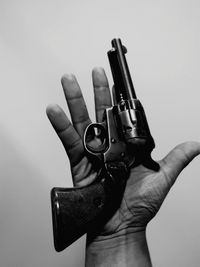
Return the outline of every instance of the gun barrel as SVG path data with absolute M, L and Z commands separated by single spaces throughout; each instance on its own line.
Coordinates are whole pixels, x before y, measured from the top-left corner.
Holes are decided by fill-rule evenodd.
M 127 51 L 126 47 L 123 46 L 120 39 L 113 39 L 111 43 L 113 48 L 109 51 L 108 52 L 108 56 L 112 73 L 115 87 L 115 93 L 116 101 L 118 104 L 121 100 L 136 99 L 136 95 L 132 81 L 129 70 L 127 62 L 125 56 L 125 54 Z

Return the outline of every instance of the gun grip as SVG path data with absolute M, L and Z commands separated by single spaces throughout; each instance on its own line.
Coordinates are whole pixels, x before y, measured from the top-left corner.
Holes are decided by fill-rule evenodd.
M 124 189 L 125 181 L 121 176 L 119 179 L 106 178 L 85 187 L 73 188 L 53 188 L 51 192 L 52 216 L 53 222 L 53 226 L 54 242 L 55 250 L 59 252 L 63 250 L 79 238 L 86 233 L 90 231 L 95 231 L 108 216 L 112 213 L 114 206 L 116 206 L 115 196 L 117 196 L 116 199 L 120 199 L 120 195 Z

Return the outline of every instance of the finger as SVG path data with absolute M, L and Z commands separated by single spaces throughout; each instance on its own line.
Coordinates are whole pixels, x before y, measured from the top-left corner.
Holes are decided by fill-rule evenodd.
M 190 141 L 192 142 L 186 142 L 181 144 L 177 146 L 161 161 L 162 165 L 162 169 L 165 174 L 165 176 L 168 181 L 169 189 L 173 184 L 180 173 L 196 156 L 200 154 L 200 143 L 198 142 L 194 142 Z
M 94 89 L 95 104 L 96 120 L 97 122 L 101 122 L 103 116 L 104 110 L 112 105 L 111 97 L 109 87 L 108 81 L 104 70 L 103 68 L 94 68 L 92 72 L 93 85 Z
M 86 106 L 85 102 L 83 98 L 81 90 L 77 81 L 74 75 L 72 74 L 67 74 L 62 77 L 61 81 L 69 109 L 71 116 L 72 122 L 74 127 L 77 131 L 81 138 L 83 137 L 86 127 L 91 123 Z
M 72 166 L 73 166 L 78 163 L 83 156 L 84 150 L 81 138 L 72 125 L 70 121 L 63 110 L 57 105 L 49 105 L 46 110 L 47 115 L 52 125 L 64 146 L 65 149 L 68 155 L 71 165 Z

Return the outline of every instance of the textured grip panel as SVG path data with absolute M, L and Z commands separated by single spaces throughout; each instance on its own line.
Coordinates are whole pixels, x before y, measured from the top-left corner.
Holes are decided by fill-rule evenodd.
M 51 192 L 52 211 L 53 221 L 54 243 L 56 251 L 61 251 L 71 244 L 87 232 L 90 230 L 94 230 L 106 215 L 106 209 L 110 211 L 112 204 L 114 196 L 117 195 L 123 190 L 124 179 L 119 179 L 120 183 L 116 183 L 110 178 L 106 178 L 97 183 L 94 183 L 88 186 L 80 188 L 53 188 Z M 103 217 L 102 215 L 103 210 Z

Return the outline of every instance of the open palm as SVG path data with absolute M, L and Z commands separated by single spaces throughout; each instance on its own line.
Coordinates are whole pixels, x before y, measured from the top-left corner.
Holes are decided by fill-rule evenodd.
M 187 142 L 177 146 L 163 159 L 159 163 L 161 169 L 157 172 L 140 165 L 131 169 L 122 200 L 119 208 L 106 223 L 103 228 L 101 234 L 105 236 L 127 228 L 142 230 L 146 227 L 147 223 L 154 217 L 174 182 L 179 174 L 188 163 L 196 156 L 200 153 L 200 143 L 196 142 Z M 79 85 L 74 75 L 65 75 L 62 79 L 62 84 L 71 116 L 71 122 L 62 109 L 57 105 L 49 105 L 47 108 L 47 114 L 55 130 L 62 142 L 69 158 L 71 166 L 72 177 L 74 186 L 84 186 L 93 182 L 97 177 L 97 173 L 94 167 L 87 157 L 83 144 L 83 137 L 85 129 L 91 122 Z M 95 68 L 92 73 L 95 100 L 96 118 L 97 122 L 101 122 L 104 110 L 112 105 L 110 93 L 107 78 L 103 69 L 99 68 Z

